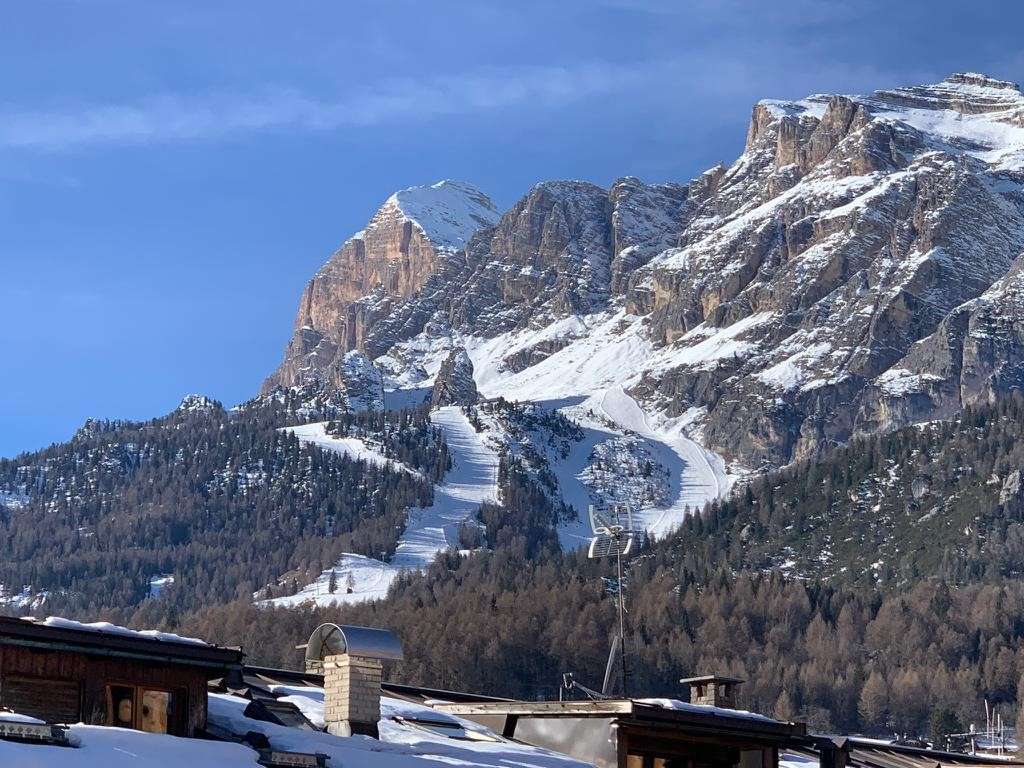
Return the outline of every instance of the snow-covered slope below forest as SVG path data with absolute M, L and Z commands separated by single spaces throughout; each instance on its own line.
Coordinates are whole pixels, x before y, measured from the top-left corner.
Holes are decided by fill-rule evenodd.
M 277 598 L 264 602 L 280 606 L 293 606 L 308 602 L 324 605 L 346 604 L 384 597 L 393 580 L 404 570 L 423 570 L 439 553 L 457 545 L 460 525 L 473 519 L 483 501 L 497 500 L 498 457 L 493 446 L 477 433 L 458 406 L 449 406 L 432 411 L 431 422 L 442 431 L 453 463 L 443 482 L 434 486 L 434 501 L 430 507 L 409 509 L 406 527 L 390 562 L 351 553 L 344 553 L 336 564 L 294 595 Z M 391 461 L 356 438 L 337 438 L 324 434 L 323 423 L 288 428 L 302 441 L 361 460 L 379 464 Z M 329 591 L 333 575 L 335 592 Z

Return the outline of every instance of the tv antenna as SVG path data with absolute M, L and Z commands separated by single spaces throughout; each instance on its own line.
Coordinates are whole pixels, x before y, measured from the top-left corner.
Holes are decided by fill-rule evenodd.
M 587 555 L 592 559 L 600 559 L 606 557 L 615 557 L 617 578 L 614 591 L 617 597 L 618 617 L 618 636 L 611 646 L 602 693 L 606 695 L 610 693 L 615 656 L 619 654 L 621 661 L 622 684 L 623 698 L 628 697 L 625 645 L 625 589 L 622 570 L 622 560 L 632 552 L 636 539 L 630 506 L 623 504 L 616 504 L 609 508 L 599 508 L 593 505 L 589 506 L 590 523 L 593 533 Z

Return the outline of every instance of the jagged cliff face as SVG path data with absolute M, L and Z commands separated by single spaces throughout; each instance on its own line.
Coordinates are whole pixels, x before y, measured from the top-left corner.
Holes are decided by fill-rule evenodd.
M 679 365 L 645 376 L 641 389 L 673 413 L 700 407 L 704 441 L 755 466 L 811 456 L 859 431 L 893 427 L 912 419 L 947 415 L 991 387 L 975 381 L 955 396 L 907 405 L 910 381 L 926 356 L 920 350 L 903 360 L 916 343 L 938 331 L 948 339 L 963 305 L 986 293 L 1024 250 L 1024 199 L 1021 168 L 1024 163 L 1024 97 L 1013 85 L 976 76 L 954 76 L 940 85 L 877 93 L 867 98 L 815 97 L 799 103 L 763 102 L 755 107 L 744 154 L 730 169 L 712 172 L 703 197 L 690 196 L 696 209 L 676 248 L 661 253 L 630 282 L 630 300 L 635 312 L 649 313 L 654 342 L 681 350 L 705 348 Z M 894 387 L 895 370 L 909 370 Z
M 442 364 L 434 381 L 431 396 L 431 406 L 435 408 L 453 405 L 471 406 L 478 401 L 478 393 L 475 382 L 472 362 L 465 349 L 454 349 Z
M 398 307 L 374 329 L 369 338 L 374 350 L 388 350 L 386 364 L 403 369 L 421 364 L 416 354 L 433 339 L 472 337 L 477 339 L 538 330 L 568 319 L 604 312 L 621 300 L 628 275 L 675 239 L 688 188 L 681 185 L 646 185 L 634 178 L 623 178 L 607 190 L 587 182 L 563 181 L 539 183 L 492 227 L 477 232 L 465 250 L 447 261 L 429 278 L 416 298 Z M 522 370 L 564 347 L 572 338 L 557 335 L 500 361 L 504 370 Z M 419 340 L 405 349 L 394 347 L 419 336 Z
M 605 189 L 583 182 L 540 183 L 502 217 L 483 215 L 464 222 L 465 244 L 441 250 L 407 214 L 382 228 L 371 258 L 367 233 L 352 239 L 311 283 L 302 302 L 295 337 L 273 383 L 288 385 L 328 370 L 341 349 L 363 348 L 386 371 L 393 385 L 429 383 L 452 348 L 466 347 L 484 394 L 540 399 L 589 394 L 612 385 L 624 386 L 653 416 L 675 417 L 703 445 L 748 468 L 775 465 L 806 457 L 856 434 L 949 415 L 966 405 L 1018 388 L 1024 378 L 1021 323 L 1024 317 L 1024 96 L 1014 85 L 976 75 L 956 75 L 937 85 L 878 92 L 866 97 L 816 96 L 797 102 L 763 101 L 754 107 L 744 152 L 730 167 L 715 167 L 687 184 L 648 185 L 628 177 Z
M 374 215 L 365 229 L 348 239 L 306 286 L 300 301 L 293 335 L 280 368 L 264 383 L 264 391 L 319 380 L 338 383 L 338 364 L 348 351 L 364 350 L 367 332 L 379 318 L 387 315 L 395 304 L 413 297 L 449 254 L 465 246 L 467 238 L 478 228 L 492 225 L 499 216 L 490 199 L 474 187 L 460 182 L 444 181 L 430 187 L 406 189 L 391 196 Z

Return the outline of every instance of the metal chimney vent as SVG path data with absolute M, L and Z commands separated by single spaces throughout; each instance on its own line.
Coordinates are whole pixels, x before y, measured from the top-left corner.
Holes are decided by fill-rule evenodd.
M 384 629 L 326 623 L 316 628 L 311 635 L 305 650 L 306 669 L 323 662 L 326 656 L 345 654 L 366 658 L 385 660 L 400 660 L 404 658 L 401 642 L 393 632 Z

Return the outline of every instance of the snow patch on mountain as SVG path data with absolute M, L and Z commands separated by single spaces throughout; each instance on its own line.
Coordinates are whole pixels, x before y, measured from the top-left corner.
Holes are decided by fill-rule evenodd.
M 748 347 L 740 338 L 746 330 L 774 319 L 770 313 L 752 316 L 726 329 L 696 329 L 693 336 L 701 350 L 669 347 L 655 350 L 644 332 L 643 320 L 620 309 L 611 312 L 569 317 L 543 328 L 509 332 L 491 339 L 456 335 L 442 339 L 424 334 L 399 346 L 393 353 L 413 362 L 429 380 L 454 344 L 465 348 L 472 359 L 481 395 L 528 403 L 559 412 L 581 427 L 584 437 L 572 444 L 567 456 L 548 455 L 550 469 L 557 480 L 559 499 L 576 510 L 577 519 L 563 522 L 558 531 L 563 548 L 577 548 L 589 537 L 587 506 L 627 500 L 607 492 L 595 466 L 602 454 L 632 437 L 643 442 L 628 460 L 622 455 L 621 472 L 648 457 L 654 476 L 666 471 L 667 488 L 658 488 L 656 483 L 637 482 L 632 495 L 636 524 L 656 536 L 664 536 L 681 523 L 684 517 L 727 492 L 735 477 L 728 474 L 723 460 L 685 436 L 691 420 L 666 418 L 655 412 L 648 414 L 624 391 L 637 383 L 646 371 L 678 364 L 680 358 L 712 364 L 716 357 L 737 355 Z M 512 354 L 542 339 L 566 338 L 566 345 L 524 371 L 510 371 L 504 361 Z
M 39 610 L 44 605 L 49 597 L 49 591 L 39 591 L 35 590 L 29 585 L 23 586 L 21 590 L 16 592 L 10 590 L 4 585 L 0 583 L 0 606 L 14 610 L 18 612 Z
M 401 462 L 389 458 L 382 453 L 379 443 L 360 438 L 350 437 L 337 437 L 328 433 L 326 429 L 328 422 L 318 422 L 281 429 L 295 435 L 303 444 L 310 444 L 348 457 L 356 461 L 361 461 L 378 466 L 385 466 L 419 475 L 418 471 Z
M 173 574 L 159 574 L 150 578 L 148 582 L 149 590 L 149 597 L 154 599 L 158 598 L 162 595 L 163 591 L 174 584 L 175 578 Z
M 0 507 L 6 507 L 9 509 L 18 509 L 28 504 L 31 498 L 25 493 L 19 490 L 4 490 L 0 489 Z
M 978 158 L 989 164 L 996 170 L 1011 170 L 1024 168 L 1024 95 L 1015 83 L 999 80 L 975 73 L 958 73 L 934 85 L 902 88 L 877 92 L 871 97 L 864 97 L 865 102 L 879 109 L 877 116 L 910 125 L 959 151 Z
M 390 563 L 353 553 L 343 553 L 333 567 L 324 570 L 316 580 L 293 595 L 285 596 L 259 602 L 260 605 L 271 605 L 279 607 L 295 607 L 309 603 L 324 607 L 344 605 L 383 599 L 400 571 Z
M 461 181 L 443 180 L 428 186 L 413 186 L 395 193 L 385 202 L 383 209 L 397 211 L 421 230 L 439 248 L 458 249 L 464 247 L 471 236 L 480 229 L 493 226 L 499 221 L 500 214 L 488 197 L 473 185 Z

